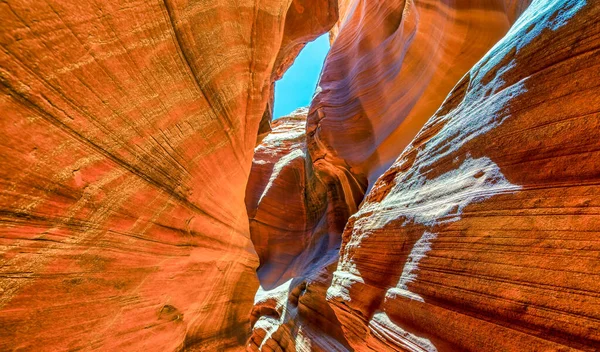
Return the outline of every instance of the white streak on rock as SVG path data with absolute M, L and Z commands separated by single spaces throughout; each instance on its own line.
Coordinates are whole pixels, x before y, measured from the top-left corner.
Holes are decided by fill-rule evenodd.
M 304 159 L 304 155 L 303 151 L 299 149 L 295 149 L 288 154 L 279 159 L 273 168 L 273 172 L 271 173 L 270 178 L 267 185 L 264 189 L 259 199 L 259 206 L 264 197 L 269 191 L 279 176 L 280 172 L 284 169 L 285 166 L 291 163 L 298 158 Z
M 402 294 L 405 292 L 411 294 L 407 297 L 423 302 L 423 299 L 417 294 L 410 293 L 407 284 L 416 280 L 419 261 L 426 256 L 427 252 L 431 251 L 431 241 L 437 237 L 437 235 L 426 231 L 420 239 L 414 245 L 405 263 L 398 287 L 397 293 Z M 388 296 L 392 294 L 391 289 L 387 294 Z
M 417 336 L 404 330 L 389 319 L 385 312 L 376 312 L 369 324 L 371 328 L 372 332 L 382 340 L 392 342 L 405 350 L 414 351 L 433 352 L 437 352 L 436 347 L 431 343 L 429 339 Z

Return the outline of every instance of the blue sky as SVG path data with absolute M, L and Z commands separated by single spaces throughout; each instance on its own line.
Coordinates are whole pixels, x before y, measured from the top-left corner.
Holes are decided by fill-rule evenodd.
M 296 59 L 293 65 L 287 70 L 282 79 L 275 83 L 274 118 L 278 118 L 286 115 L 298 108 L 309 105 L 317 84 L 318 79 L 327 53 L 330 47 L 329 42 L 329 35 L 326 33 L 314 41 L 307 44 L 303 49 Z

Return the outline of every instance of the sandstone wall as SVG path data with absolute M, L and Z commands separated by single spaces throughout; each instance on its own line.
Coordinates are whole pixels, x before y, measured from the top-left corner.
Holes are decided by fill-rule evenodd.
M 342 0 L 268 0 L 255 2 L 223 0 L 58 1 L 6 0 L 0 6 L 0 350 L 142 350 L 385 351 L 454 351 L 599 350 L 600 346 L 599 222 L 600 190 L 600 3 L 590 0 Z M 272 124 L 273 82 L 282 76 L 304 44 L 331 29 L 331 47 L 312 105 Z
M 157 350 L 242 348 L 248 336 L 251 302 L 258 285 L 255 270 L 259 262 L 250 240 L 244 194 L 261 119 L 271 117 L 267 104 L 276 72 L 282 72 L 295 56 L 294 48 L 328 30 L 337 19 L 337 7 L 334 1 L 198 1 L 176 0 L 152 1 L 43 1 L 13 0 L 0 3 L 0 203 L 0 350 Z M 298 21 L 304 16 L 313 21 Z
M 600 229 L 597 214 L 600 197 L 600 91 L 598 49 L 600 8 L 597 3 L 581 1 L 534 1 L 500 42 L 461 79 L 444 103 L 386 173 L 378 180 L 357 213 L 351 217 L 344 233 L 340 259 L 328 296 L 352 347 L 358 350 L 471 351 L 596 350 L 600 348 L 599 303 L 597 240 Z
M 453 351 L 596 350 L 599 342 L 596 276 L 599 263 L 593 242 L 600 226 L 595 219 L 594 204 L 598 203 L 599 160 L 598 39 L 598 4 L 583 1 L 354 1 L 340 2 L 340 20 L 331 32 L 332 44 L 311 109 L 277 121 L 272 134 L 257 148 L 246 197 L 252 238 L 260 258 L 259 279 L 261 286 L 255 300 L 251 350 L 370 350 Z M 306 113 L 306 136 L 301 135 Z

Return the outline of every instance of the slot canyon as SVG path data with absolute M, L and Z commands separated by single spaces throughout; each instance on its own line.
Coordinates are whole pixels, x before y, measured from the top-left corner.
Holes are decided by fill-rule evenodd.
M 0 0 L 0 351 L 520 351 L 600 351 L 600 0 Z M 304 45 L 328 33 L 330 47 L 310 105 L 274 120 L 275 83 L 292 66 Z

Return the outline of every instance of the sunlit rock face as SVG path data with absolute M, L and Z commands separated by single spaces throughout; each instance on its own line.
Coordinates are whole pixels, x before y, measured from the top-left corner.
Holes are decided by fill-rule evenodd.
M 275 120 L 273 130 L 256 149 L 246 196 L 252 240 L 259 256 L 261 265 L 258 270 L 260 285 L 252 312 L 253 333 L 248 346 L 250 351 L 277 349 L 288 351 L 335 350 L 349 349 L 337 318 L 325 299 L 338 258 L 341 235 L 349 215 L 340 179 L 332 177 L 323 177 L 316 172 L 306 149 L 306 109 L 300 109 L 288 116 Z M 356 190 L 360 196 L 364 190 Z M 356 212 L 357 204 L 351 205 Z
M 327 294 L 351 346 L 357 350 L 470 351 L 563 351 L 575 349 L 594 351 L 600 349 L 600 283 L 597 278 L 600 268 L 598 237 L 600 226 L 595 210 L 600 204 L 600 94 L 599 26 L 600 6 L 595 1 L 533 1 L 506 36 L 465 75 L 403 153 L 375 184 L 345 229 L 339 263 Z
M 600 225 L 594 216 L 600 193 L 600 99 L 598 48 L 600 5 L 587 1 L 507 1 L 430 1 L 340 2 L 340 20 L 332 31 L 332 50 L 328 56 L 317 93 L 305 119 L 303 111 L 276 122 L 272 133 L 257 147 L 246 195 L 252 240 L 260 259 L 259 287 L 252 315 L 253 332 L 248 350 L 369 350 L 452 351 L 597 350 L 600 346 L 597 274 L 600 268 L 595 241 Z
M 485 0 L 433 1 L 426 0 L 380 1 L 348 0 L 340 2 L 340 19 L 333 33 L 334 40 L 319 85 L 321 90 L 312 103 L 308 127 L 312 141 L 309 145 L 313 156 L 323 157 L 330 164 L 348 169 L 358 178 L 368 179 L 370 186 L 385 171 L 411 141 L 424 124 L 435 112 L 459 79 L 507 32 L 514 20 L 530 1 Z M 343 125 L 344 133 L 339 133 Z
M 325 0 L 209 1 L 175 0 L 141 1 L 7 0 L 0 7 L 0 350 L 207 351 L 239 350 L 288 351 L 509 351 L 600 350 L 599 209 L 600 205 L 600 2 L 589 0 L 342 0 Z M 304 44 L 331 29 L 332 46 L 312 106 L 272 123 L 273 82 L 282 76 Z
M 39 1 L 11 0 L 0 3 L 0 112 L 0 350 L 155 350 L 200 349 L 212 351 L 243 347 L 250 333 L 250 311 L 258 283 L 255 271 L 259 263 L 250 238 L 244 195 L 260 124 L 268 130 L 269 104 L 272 82 L 295 57 L 295 47 L 327 31 L 337 20 L 336 1 L 134 1 Z
M 342 17 L 335 30 L 332 50 L 327 59 L 317 94 L 308 113 L 301 111 L 277 121 L 272 133 L 257 147 L 246 195 L 252 240 L 260 259 L 259 277 L 260 285 L 253 311 L 253 335 L 249 343 L 250 349 L 270 348 L 288 350 L 351 349 L 338 320 L 326 303 L 326 289 L 330 286 L 333 271 L 336 267 L 344 228 L 350 215 L 356 212 L 369 186 L 399 154 L 438 107 L 459 78 L 507 32 L 513 20 L 526 6 L 523 2 L 506 4 L 502 1 L 475 1 L 454 3 L 402 2 L 363 2 L 341 3 Z M 393 143 L 385 142 L 391 132 L 396 136 Z M 379 157 L 386 154 L 386 162 Z M 340 345 L 331 344 L 336 339 Z

